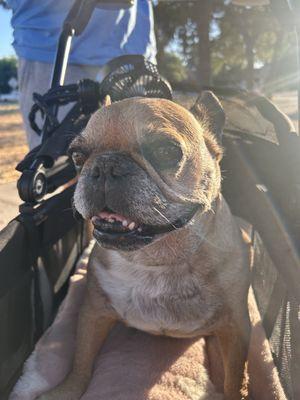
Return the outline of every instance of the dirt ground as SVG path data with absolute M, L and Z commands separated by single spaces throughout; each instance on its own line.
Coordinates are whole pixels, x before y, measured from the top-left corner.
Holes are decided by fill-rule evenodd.
M 21 115 L 17 104 L 0 104 L 0 184 L 14 181 L 18 178 L 19 174 L 15 169 L 16 164 L 21 161 L 25 154 L 27 153 L 28 149 L 23 128 Z
M 16 164 L 21 160 L 28 151 L 19 108 L 18 104 L 0 104 L 0 185 L 9 182 L 17 181 L 19 174 L 15 169 Z M 297 114 L 297 109 L 296 92 L 284 92 L 273 97 L 273 101 L 295 121 Z M 185 95 L 177 94 L 175 100 L 187 107 L 192 105 L 196 96 L 195 94 Z

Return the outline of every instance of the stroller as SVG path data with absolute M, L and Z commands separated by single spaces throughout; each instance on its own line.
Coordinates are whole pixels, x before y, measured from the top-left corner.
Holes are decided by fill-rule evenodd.
M 16 168 L 23 173 L 18 182 L 19 194 L 24 203 L 20 207 L 20 213 L 0 234 L 0 304 L 1 314 L 0 337 L 0 399 L 6 399 L 19 376 L 24 362 L 43 333 L 52 322 L 68 288 L 68 279 L 89 240 L 88 230 L 83 220 L 75 217 L 70 206 L 74 188 L 75 169 L 67 154 L 67 148 L 72 139 L 84 128 L 92 114 L 107 95 L 114 101 L 136 96 L 157 97 L 172 99 L 172 89 L 168 82 L 160 76 L 156 67 L 140 56 L 124 56 L 111 61 L 108 66 L 109 72 L 101 83 L 83 80 L 76 84 L 64 85 L 64 79 L 72 36 L 81 34 L 88 22 L 94 8 L 111 6 L 104 0 L 76 0 L 64 23 L 58 46 L 51 87 L 45 95 L 34 94 L 35 103 L 29 116 L 32 128 L 43 136 L 41 145 L 31 151 Z M 300 161 L 299 156 L 300 140 L 288 118 L 267 98 L 243 91 L 215 88 L 211 88 L 221 101 L 227 115 L 227 122 L 224 130 L 223 145 L 226 151 L 222 166 L 224 172 L 223 193 L 233 213 L 247 221 L 251 227 L 251 237 L 254 254 L 252 273 L 252 284 L 266 334 L 280 379 L 288 399 L 298 399 L 300 392 L 300 337 L 299 333 L 300 275 Z M 300 27 L 293 11 L 286 0 L 271 0 L 271 6 L 276 14 Z M 70 103 L 74 104 L 62 122 L 57 117 L 59 108 Z M 132 0 L 118 0 L 119 7 L 130 7 Z M 38 127 L 36 117 L 40 111 L 44 118 L 43 127 Z

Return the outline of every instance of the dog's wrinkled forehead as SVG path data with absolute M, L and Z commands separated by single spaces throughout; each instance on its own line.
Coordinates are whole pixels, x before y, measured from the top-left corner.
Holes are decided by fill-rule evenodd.
M 85 130 L 82 135 L 91 150 L 112 151 L 135 151 L 147 135 L 160 134 L 178 140 L 188 146 L 189 143 L 193 143 L 193 147 L 199 141 L 203 140 L 201 133 L 201 127 L 192 114 L 182 107 L 168 100 L 158 99 L 134 98 L 136 99 L 127 99 L 103 108 L 93 114 Z

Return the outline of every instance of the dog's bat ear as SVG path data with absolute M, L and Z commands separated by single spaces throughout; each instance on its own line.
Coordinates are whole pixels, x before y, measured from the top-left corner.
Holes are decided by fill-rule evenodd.
M 210 91 L 203 91 L 200 95 L 196 101 L 194 105 L 190 110 L 205 129 L 204 130 L 204 139 L 207 147 L 210 152 L 215 159 L 219 162 L 222 158 L 223 154 L 223 150 L 221 146 L 222 142 L 222 135 L 223 129 L 225 122 L 225 114 L 222 106 L 220 102 L 216 96 Z
M 222 133 L 225 122 L 225 114 L 222 106 L 220 102 L 216 96 L 210 91 L 203 91 L 197 99 L 195 104 L 190 110 L 194 115 L 202 124 L 206 124 L 211 133 L 213 134 L 219 144 L 221 144 L 222 140 Z

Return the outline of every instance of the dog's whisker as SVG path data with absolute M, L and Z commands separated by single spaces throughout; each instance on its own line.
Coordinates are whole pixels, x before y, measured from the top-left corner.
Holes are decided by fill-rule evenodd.
M 168 218 L 155 207 L 152 208 L 163 217 L 174 229 L 178 229 Z

